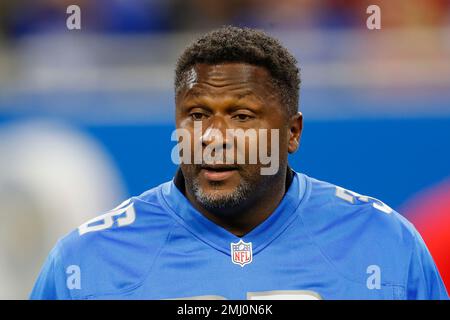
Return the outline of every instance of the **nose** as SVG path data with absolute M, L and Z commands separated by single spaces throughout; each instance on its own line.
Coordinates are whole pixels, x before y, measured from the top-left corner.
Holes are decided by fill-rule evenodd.
M 219 116 L 213 116 L 208 123 L 208 126 L 204 130 L 201 136 L 202 147 L 206 147 L 209 146 L 209 148 L 213 149 L 218 152 L 222 147 L 225 151 L 226 150 L 231 148 L 232 142 L 228 138 L 226 132 L 229 127 L 226 120 L 223 116 L 217 115 Z

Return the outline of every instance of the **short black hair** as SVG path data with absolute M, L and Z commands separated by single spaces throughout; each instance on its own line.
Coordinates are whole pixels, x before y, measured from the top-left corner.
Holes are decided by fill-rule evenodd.
M 177 93 L 182 84 L 185 79 L 185 73 L 198 63 L 215 64 L 230 62 L 240 62 L 265 67 L 269 72 L 272 78 L 274 86 L 278 89 L 282 103 L 286 105 L 289 116 L 295 115 L 298 111 L 300 80 L 300 74 L 295 57 L 276 39 L 268 35 L 261 30 L 228 26 L 223 27 L 212 31 L 200 37 L 187 47 L 178 59 L 175 71 L 175 93 Z

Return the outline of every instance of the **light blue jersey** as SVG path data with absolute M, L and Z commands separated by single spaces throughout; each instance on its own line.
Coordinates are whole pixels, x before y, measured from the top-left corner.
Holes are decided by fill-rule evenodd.
M 115 209 L 86 223 L 59 241 L 49 255 L 31 294 L 31 299 L 169 299 L 198 297 L 224 299 L 448 299 L 448 295 L 435 265 L 421 237 L 409 222 L 382 202 L 309 177 L 303 174 L 295 173 L 291 184 L 282 201 L 270 217 L 241 239 L 207 219 L 194 208 L 173 181 L 165 183 L 125 202 Z

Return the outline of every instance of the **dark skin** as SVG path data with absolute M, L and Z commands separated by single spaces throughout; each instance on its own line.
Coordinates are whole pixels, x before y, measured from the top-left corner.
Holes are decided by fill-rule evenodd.
M 185 195 L 195 208 L 207 218 L 237 236 L 243 236 L 267 219 L 280 203 L 285 193 L 287 162 L 288 153 L 293 153 L 298 149 L 302 128 L 302 114 L 288 115 L 286 107 L 282 103 L 277 90 L 271 81 L 271 76 L 266 68 L 243 63 L 224 63 L 215 65 L 205 64 L 197 64 L 188 72 L 183 85 L 176 93 L 176 127 L 189 130 L 194 136 L 194 122 L 201 121 L 202 127 L 202 148 L 213 142 L 206 140 L 211 129 L 220 130 L 225 138 L 225 129 L 279 129 L 279 169 L 276 174 L 263 177 L 260 173 L 261 164 L 242 164 L 216 167 L 192 164 L 180 164 L 186 182 L 195 179 L 205 194 L 218 198 L 234 193 L 241 182 L 245 181 L 252 186 L 251 192 L 238 206 L 234 206 L 211 209 L 202 204 L 196 196 L 190 183 L 185 183 Z M 223 140 L 223 150 L 229 149 L 229 141 Z M 250 143 L 257 143 L 257 141 L 247 142 L 245 146 L 247 152 Z

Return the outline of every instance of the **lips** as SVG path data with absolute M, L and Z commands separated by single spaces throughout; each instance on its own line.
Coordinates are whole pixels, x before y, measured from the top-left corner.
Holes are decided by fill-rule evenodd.
M 201 168 L 200 174 L 205 178 L 210 181 L 221 181 L 225 180 L 229 178 L 238 171 L 238 167 L 229 165 L 202 165 Z

